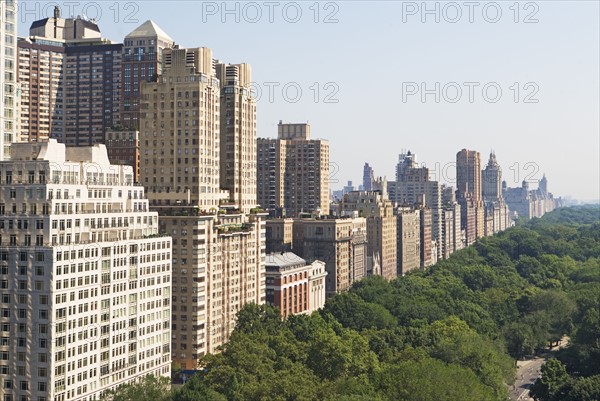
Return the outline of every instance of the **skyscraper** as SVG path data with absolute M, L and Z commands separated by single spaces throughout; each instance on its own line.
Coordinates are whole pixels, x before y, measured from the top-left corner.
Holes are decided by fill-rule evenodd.
M 63 41 L 53 41 L 46 39 L 40 39 L 34 37 L 19 38 L 18 45 L 19 55 L 18 59 L 19 81 L 21 92 L 20 129 L 20 141 L 27 142 L 47 141 L 50 137 L 62 142 L 64 134 L 64 123 L 63 119 L 64 107 L 64 71 L 65 47 Z
M 18 119 L 19 101 L 17 79 L 17 59 L 18 55 L 17 44 L 17 0 L 0 0 L 0 11 L 4 14 L 0 26 L 0 53 L 2 57 L 0 64 L 0 75 L 3 79 L 2 84 L 2 99 L 0 99 L 0 161 L 10 158 L 10 144 L 17 140 Z
M 257 138 L 257 196 L 258 204 L 267 209 L 274 214 L 278 210 L 283 210 L 285 203 L 285 181 L 286 171 L 287 141 L 283 140 L 268 138 Z
M 284 209 L 287 217 L 296 217 L 301 213 L 309 213 L 318 212 L 322 214 L 329 214 L 329 141 L 318 139 L 310 139 L 310 125 L 305 123 L 293 124 L 285 124 L 280 121 L 278 127 L 278 140 L 268 139 L 258 139 L 258 160 L 257 179 L 259 191 L 259 204 L 265 208 L 283 198 L 283 204 L 279 203 L 275 207 Z M 285 151 L 285 164 L 283 170 L 281 160 Z M 283 175 L 283 185 L 280 184 Z
M 490 154 L 488 163 L 482 173 L 482 194 L 485 206 L 486 220 L 486 235 L 490 235 L 505 230 L 509 224 L 509 212 L 502 194 L 502 175 L 500 166 L 497 161 L 495 153 L 492 151 Z
M 548 194 L 548 186 L 547 179 L 545 174 L 543 174 L 543 176 L 541 180 L 539 181 L 538 188 L 541 194 L 546 195 Z
M 345 195 L 340 205 L 340 213 L 347 215 L 358 212 L 360 217 L 366 218 L 367 222 L 367 245 L 368 257 L 372 258 L 380 261 L 380 272 L 368 272 L 371 274 L 379 274 L 390 281 L 397 276 L 397 218 L 394 214 L 393 205 L 384 193 L 377 191 L 368 192 L 360 191 L 355 191 Z
M 466 245 L 470 245 L 474 243 L 476 239 L 485 235 L 485 215 L 482 195 L 481 178 L 481 169 L 480 156 L 479 152 L 463 149 L 457 153 L 457 160 L 456 164 L 457 172 L 457 195 L 458 201 L 461 206 L 461 223 L 466 235 Z
M 373 189 L 372 185 L 374 180 L 374 173 L 373 168 L 368 164 L 370 163 L 365 163 L 363 170 L 363 190 L 366 191 L 372 191 Z
M 482 195 L 484 200 L 489 201 L 494 201 L 502 197 L 502 191 L 501 186 L 502 180 L 501 169 L 496 159 L 496 154 L 492 151 L 490 154 L 488 163 L 482 173 Z
M 398 163 L 396 167 L 396 181 L 388 183 L 388 186 L 391 200 L 397 203 L 398 206 L 414 206 L 418 204 L 429 209 L 432 217 L 426 220 L 431 222 L 431 239 L 437 243 L 438 257 L 442 257 L 440 244 L 443 240 L 442 236 L 443 234 L 441 221 L 442 217 L 442 202 L 441 204 L 442 191 L 441 184 L 437 181 L 430 180 L 428 168 L 417 163 L 416 155 L 410 151 L 400 154 Z
M 450 186 L 445 186 L 442 191 L 443 219 L 442 217 L 443 227 L 443 240 L 441 245 L 443 258 L 447 258 L 454 252 L 464 248 L 464 231 L 461 227 L 461 206 L 456 200 L 456 193 L 454 188 Z
M 457 153 L 457 187 L 458 199 L 466 198 L 468 193 L 473 201 L 480 201 L 482 198 L 481 175 L 481 169 L 480 156 L 479 152 L 463 149 Z
M 207 48 L 196 48 L 192 49 L 166 49 L 163 53 L 163 73 L 156 82 L 142 84 L 141 100 L 142 105 L 140 148 L 140 182 L 149 189 L 149 196 L 153 199 L 159 198 L 165 201 L 187 201 L 198 205 L 201 210 L 206 211 L 218 208 L 220 201 L 226 199 L 227 195 L 220 187 L 220 137 L 219 124 L 220 86 L 214 70 L 211 50 Z
M 185 369 L 196 369 L 199 358 L 208 353 L 213 353 L 228 340 L 235 325 L 235 315 L 245 303 L 265 303 L 265 215 L 254 210 L 249 214 L 243 213 L 243 199 L 237 199 L 232 203 L 230 194 L 220 186 L 220 104 L 221 86 L 216 74 L 211 50 L 207 48 L 165 49 L 163 53 L 163 71 L 156 82 L 143 83 L 141 87 L 140 124 L 140 181 L 147 189 L 152 208 L 162 216 L 160 231 L 173 235 L 173 360 Z M 240 160 L 248 160 L 254 150 L 242 149 L 239 155 Z
M 132 130 L 139 130 L 139 119 L 140 105 L 139 100 L 141 82 L 155 81 L 162 71 L 162 50 L 174 47 L 174 41 L 155 22 L 148 20 L 125 36 L 123 45 L 122 68 L 122 84 L 119 90 L 121 91 L 120 112 L 121 125 Z
M 29 31 L 31 41 L 40 44 L 64 47 L 63 62 L 63 70 L 62 111 L 59 102 L 55 103 L 55 111 L 51 121 L 53 126 L 60 127 L 62 118 L 62 133 L 56 132 L 57 139 L 71 146 L 88 146 L 105 141 L 105 132 L 119 123 L 122 78 L 121 67 L 123 44 L 113 44 L 110 40 L 101 37 L 100 29 L 96 23 L 81 17 L 73 18 L 61 18 L 58 5 L 54 12 L 54 16 L 33 22 Z M 41 80 L 38 87 L 33 87 L 28 100 L 30 115 L 36 106 L 45 107 L 50 100 L 48 96 L 40 96 L 38 100 L 34 90 L 43 88 L 45 83 Z M 29 63 L 31 77 L 36 73 L 36 63 Z M 42 67 L 44 75 L 60 75 L 57 70 L 50 74 Z M 60 85 L 59 77 L 56 84 Z M 57 92 L 56 96 L 57 102 L 59 97 Z M 33 85 L 39 84 L 34 80 Z M 30 125 L 37 121 L 33 120 Z
M 421 222 L 420 210 L 407 207 L 401 207 L 396 209 L 397 217 L 397 272 L 398 276 L 404 275 L 413 270 L 418 270 L 421 265 L 420 260 L 421 246 L 420 242 L 421 236 L 420 220 Z
M 104 143 L 106 131 L 119 123 L 120 101 L 122 44 L 114 44 L 105 39 L 92 42 L 67 45 L 65 59 L 66 65 L 64 99 L 64 143 L 73 146 L 87 146 L 99 143 Z
M 4 356 L 0 362 L 3 384 L 0 388 L 0 400 L 68 400 L 99 399 L 103 391 L 140 379 L 149 374 L 170 378 L 171 350 L 171 237 L 158 235 L 158 214 L 149 211 L 143 188 L 133 185 L 132 167 L 110 165 L 104 145 L 70 148 L 51 139 L 47 142 L 12 144 L 12 160 L 0 162 L 0 267 L 3 273 L 0 283 L 2 301 L 0 353 Z
M 256 102 L 250 91 L 250 86 L 252 82 L 250 65 L 245 63 L 239 64 L 229 64 L 216 62 L 216 74 L 221 86 L 220 103 L 220 163 L 221 187 L 229 192 L 230 200 L 240 207 L 243 212 L 247 213 L 257 205 L 257 175 Z

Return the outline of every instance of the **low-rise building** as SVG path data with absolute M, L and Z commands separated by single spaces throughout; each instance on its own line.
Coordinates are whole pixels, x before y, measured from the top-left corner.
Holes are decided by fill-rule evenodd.
M 326 287 L 327 297 L 339 292 L 348 290 L 354 282 L 366 276 L 367 264 L 367 224 L 364 218 L 353 217 L 355 218 L 326 218 L 272 219 L 266 221 L 266 246 L 269 252 L 285 252 L 292 251 L 310 263 L 316 260 L 324 261 L 327 274 L 326 281 Z
M 276 307 L 280 310 L 282 318 L 294 314 L 310 313 L 323 307 L 325 302 L 325 264 L 318 260 L 309 264 L 303 259 L 291 252 L 270 253 L 266 257 L 266 302 Z

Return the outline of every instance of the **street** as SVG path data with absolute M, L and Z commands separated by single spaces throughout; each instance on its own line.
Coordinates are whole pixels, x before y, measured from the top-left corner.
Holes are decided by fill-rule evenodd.
M 514 385 L 509 387 L 510 395 L 512 401 L 524 401 L 533 400 L 529 396 L 529 388 L 540 375 L 540 369 L 545 360 L 545 357 L 536 357 L 532 359 L 524 361 L 518 361 L 517 366 L 517 371 L 515 383 Z
M 540 356 L 527 360 L 517 362 L 517 367 L 515 384 L 509 387 L 511 401 L 529 401 L 534 400 L 529 395 L 529 388 L 541 374 L 540 371 L 541 367 L 550 354 L 545 354 L 544 356 Z M 557 346 L 553 347 L 550 351 L 555 351 L 567 345 L 569 340 L 569 338 L 565 336 Z

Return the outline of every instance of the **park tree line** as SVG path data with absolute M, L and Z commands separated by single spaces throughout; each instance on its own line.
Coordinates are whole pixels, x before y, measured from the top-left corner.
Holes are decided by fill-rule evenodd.
M 495 236 L 479 239 L 475 245 L 456 253 L 432 267 L 388 282 L 379 277 L 371 277 L 356 283 L 350 291 L 329 298 L 324 309 L 311 315 L 292 316 L 283 321 L 276 309 L 265 305 L 248 305 L 239 312 L 235 332 L 220 354 L 206 356 L 200 361 L 199 372 L 182 386 L 171 388 L 169 380 L 148 377 L 136 384 L 124 386 L 104 397 L 104 401 L 222 401 L 262 400 L 421 401 L 506 401 L 507 387 L 515 381 L 515 360 L 543 351 L 566 335 L 570 336 L 570 344 L 542 367 L 542 376 L 532 388 L 535 399 L 541 401 L 600 401 L 600 209 L 596 206 L 559 209 L 541 218 L 522 223 Z

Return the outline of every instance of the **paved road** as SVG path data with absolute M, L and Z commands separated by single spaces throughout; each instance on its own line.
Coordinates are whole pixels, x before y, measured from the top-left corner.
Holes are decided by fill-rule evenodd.
M 510 395 L 512 401 L 528 401 L 533 399 L 529 397 L 529 388 L 540 375 L 540 369 L 545 360 L 543 357 L 537 357 L 533 359 L 525 361 L 518 361 L 516 378 L 514 386 L 509 387 Z
M 540 372 L 540 368 L 550 354 L 546 354 L 546 355 L 528 360 L 517 362 L 517 371 L 515 383 L 509 387 L 510 397 L 512 401 L 529 401 L 534 400 L 529 395 L 529 388 L 535 381 L 535 380 L 541 376 Z M 553 347 L 550 351 L 555 351 L 567 345 L 569 340 L 569 337 L 564 337 L 558 346 Z

